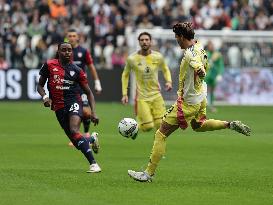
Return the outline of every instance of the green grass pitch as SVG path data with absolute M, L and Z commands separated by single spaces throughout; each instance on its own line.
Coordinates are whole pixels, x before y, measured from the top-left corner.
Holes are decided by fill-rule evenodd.
M 209 118 L 230 120 L 239 119 L 250 125 L 253 131 L 252 136 L 247 137 L 228 130 L 203 133 L 195 133 L 189 129 L 185 131 L 178 130 L 168 139 L 166 158 L 162 160 L 152 183 L 143 183 L 135 182 L 127 176 L 127 169 L 141 170 L 146 166 L 152 145 L 154 131 L 147 133 L 140 133 L 135 141 L 121 137 L 117 130 L 118 121 L 123 117 L 133 117 L 133 108 L 129 106 L 123 106 L 117 103 L 97 103 L 97 113 L 100 118 L 100 126 L 90 128 L 100 133 L 101 150 L 99 154 L 95 156 L 103 171 L 99 174 L 89 174 L 85 173 L 88 167 L 87 161 L 83 157 L 80 152 L 67 146 L 68 140 L 61 129 L 52 111 L 43 107 L 41 103 L 12 102 L 0 102 L 0 205 L 71 205 L 80 204 L 113 205 L 219 205 L 227 204 L 234 205 L 273 205 L 273 130 L 272 121 L 273 111 L 272 107 L 218 107 L 218 113 L 208 113 Z

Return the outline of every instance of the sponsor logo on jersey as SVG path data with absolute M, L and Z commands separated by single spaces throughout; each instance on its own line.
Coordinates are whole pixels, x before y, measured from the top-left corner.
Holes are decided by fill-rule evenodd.
M 61 90 L 69 90 L 70 88 L 70 86 L 61 86 L 57 85 L 56 88 L 56 89 Z
M 58 68 L 53 68 L 53 71 L 56 72 L 58 71 Z
M 53 83 L 58 83 L 56 84 L 61 83 L 61 79 L 59 75 L 53 75 Z

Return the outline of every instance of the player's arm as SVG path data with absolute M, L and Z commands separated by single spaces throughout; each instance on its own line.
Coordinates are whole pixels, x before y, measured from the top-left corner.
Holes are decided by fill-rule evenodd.
M 128 93 L 127 95 L 128 89 L 129 78 L 130 72 L 130 64 L 128 59 L 127 58 L 126 64 L 123 71 L 121 80 L 122 82 L 122 98 L 121 100 L 122 104 L 127 104 L 128 102 Z
M 49 98 L 46 94 L 44 87 L 46 82 L 48 78 L 49 73 L 48 68 L 46 63 L 44 64 L 43 64 L 39 73 L 40 75 L 38 82 L 37 89 L 38 92 L 41 96 L 45 107 L 50 107 L 51 105 L 51 99 L 49 99 Z
M 189 60 L 189 64 L 194 70 L 196 72 L 200 79 L 204 79 L 206 75 L 206 71 L 203 63 L 202 62 L 201 57 L 199 55 L 195 55 L 187 54 L 191 56 L 188 56 Z
M 98 95 L 99 94 L 103 91 L 102 90 L 101 83 L 99 78 L 95 67 L 94 64 L 89 64 L 87 65 L 94 80 L 94 89 Z
M 161 66 L 164 78 L 166 82 L 165 85 L 165 89 L 166 91 L 170 91 L 172 88 L 172 80 L 170 70 L 163 57 L 162 55 L 162 61 Z
M 91 110 L 91 118 L 90 118 L 92 122 L 93 122 L 95 126 L 96 125 L 99 123 L 99 119 L 96 114 L 95 109 L 95 99 L 93 93 L 90 88 L 88 84 L 88 82 L 86 76 L 82 70 L 80 72 L 80 85 L 83 91 L 84 91 L 87 96 L 88 100 Z
M 94 65 L 93 60 L 91 56 L 91 55 L 88 50 L 86 52 L 85 59 L 87 63 L 87 67 L 88 67 L 92 76 L 94 80 L 94 89 L 97 94 L 100 94 L 102 91 L 102 89 L 99 77 L 98 76 L 96 69 Z

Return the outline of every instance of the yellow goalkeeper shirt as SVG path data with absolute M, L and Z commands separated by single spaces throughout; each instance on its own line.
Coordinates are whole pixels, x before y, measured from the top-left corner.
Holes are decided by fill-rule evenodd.
M 162 70 L 166 82 L 171 82 L 171 76 L 170 71 L 161 53 L 153 51 L 149 55 L 145 56 L 141 55 L 136 52 L 132 54 L 127 58 L 126 63 L 124 70 L 122 74 L 122 94 L 127 95 L 128 84 L 129 80 L 129 75 L 132 70 L 135 74 L 136 80 L 137 95 L 137 99 L 146 100 L 152 100 L 157 97 L 161 95 L 160 92 L 160 85 L 158 79 L 158 70 Z
M 180 66 L 179 81 L 179 88 L 177 93 L 179 97 L 183 97 L 184 101 L 188 103 L 189 104 L 197 104 L 199 103 L 206 97 L 207 91 L 206 85 L 204 81 L 204 78 L 201 79 L 197 74 L 197 70 L 201 69 L 199 68 L 205 69 L 206 73 L 208 69 L 208 61 L 206 53 L 201 44 L 197 41 L 194 45 L 186 49 L 185 48 L 184 56 L 182 59 Z

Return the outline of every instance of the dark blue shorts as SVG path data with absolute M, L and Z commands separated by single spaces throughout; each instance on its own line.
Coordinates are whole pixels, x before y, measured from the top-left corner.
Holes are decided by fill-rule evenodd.
M 66 134 L 70 139 L 71 141 L 71 134 L 69 124 L 69 119 L 71 115 L 77 115 L 81 117 L 79 118 L 82 118 L 83 112 L 83 108 L 81 103 L 76 102 L 71 104 L 70 104 L 61 109 L 60 109 L 56 111 L 55 112 L 57 118 L 59 123 L 65 132 Z

